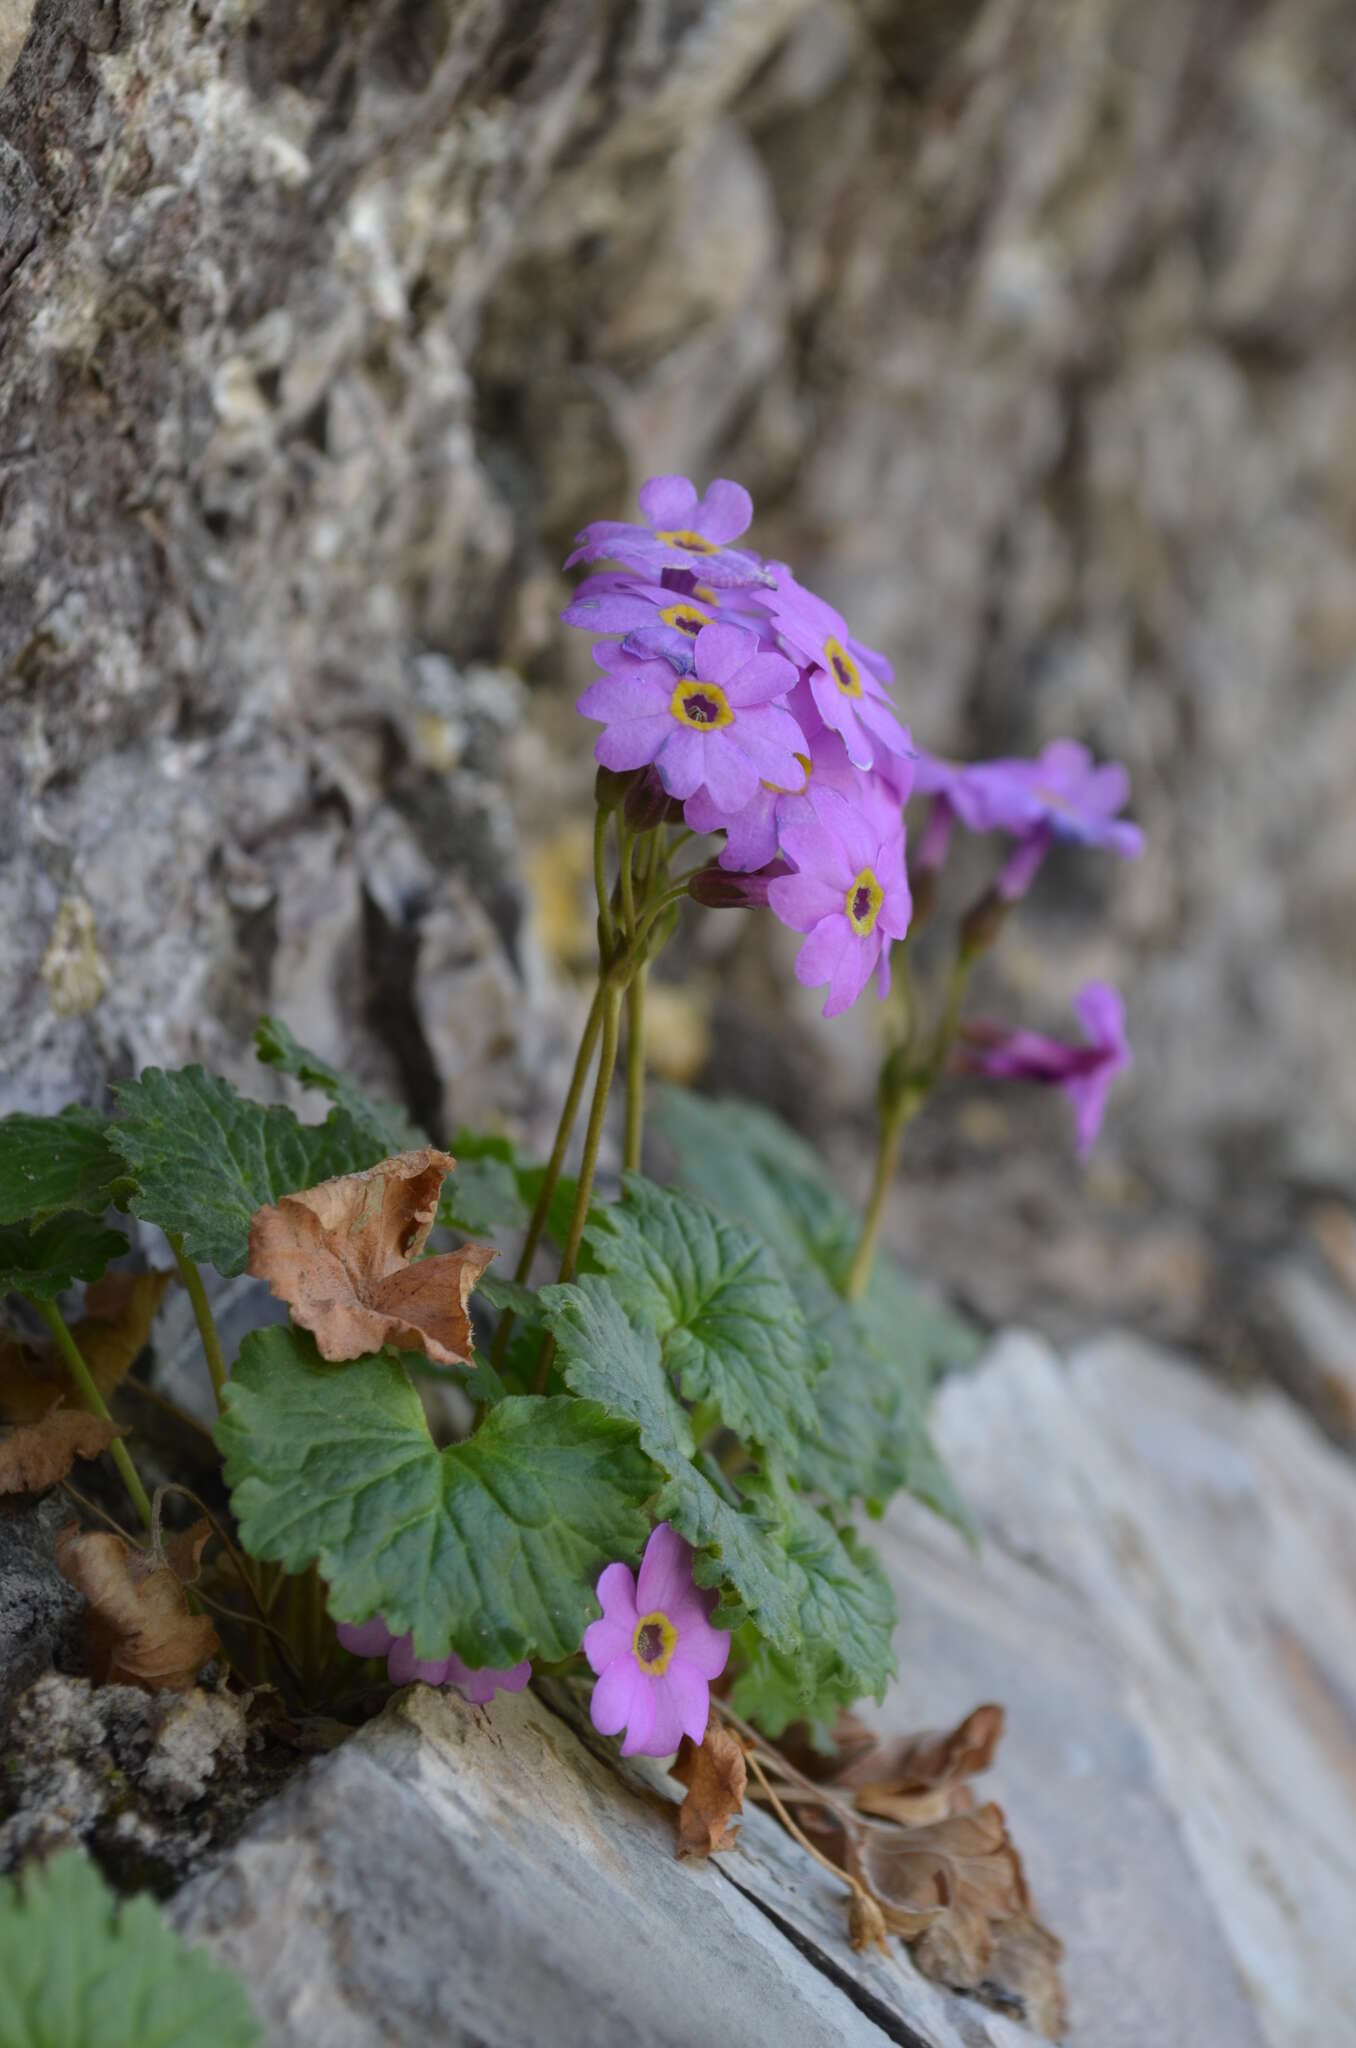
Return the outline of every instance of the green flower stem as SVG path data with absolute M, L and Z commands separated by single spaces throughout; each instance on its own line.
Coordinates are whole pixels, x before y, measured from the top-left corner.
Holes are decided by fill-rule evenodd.
M 87 1408 L 101 1420 L 112 1422 L 110 1412 L 64 1320 L 54 1302 L 36 1300 L 33 1305 L 41 1316 L 65 1362 Z M 153 1524 L 151 1503 L 123 1442 L 116 1437 L 108 1447 L 130 1497 L 147 1529 Z
M 615 947 L 615 929 L 606 877 L 606 843 L 609 813 L 599 806 L 595 818 L 593 848 L 594 879 L 598 910 L 600 944 L 609 959 Z
M 904 1129 L 910 1113 L 908 1095 L 901 1094 L 882 1106 L 873 1183 L 861 1231 L 843 1289 L 847 1300 L 859 1300 L 865 1292 L 870 1278 L 885 1204 L 898 1164 Z
M 624 822 L 619 822 L 619 889 L 624 933 L 628 946 L 635 940 L 636 916 L 634 894 L 633 857 L 642 842 L 630 832 Z
M 227 1373 L 219 1337 L 199 1268 L 194 1260 L 184 1252 L 182 1235 L 167 1233 L 181 1279 L 189 1298 L 198 1329 L 219 1412 L 224 1409 Z
M 586 1133 L 574 1207 L 559 1274 L 560 1282 L 574 1279 L 588 1213 L 607 1105 L 617 1058 L 623 988 L 611 978 L 602 984 L 602 1040 L 594 1091 Z M 533 1390 L 539 1394 L 545 1388 L 555 1350 L 555 1336 L 548 1334 L 540 1350 Z
M 642 962 L 635 971 L 627 991 L 627 1018 L 626 1121 L 623 1159 L 625 1170 L 635 1172 L 640 1167 L 643 1133 L 645 1070 L 645 999 L 648 963 Z

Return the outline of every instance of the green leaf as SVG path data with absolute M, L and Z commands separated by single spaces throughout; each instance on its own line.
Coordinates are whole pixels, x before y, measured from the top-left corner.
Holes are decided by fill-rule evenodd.
M 926 1417 L 931 1387 L 938 1370 L 969 1363 L 979 1348 L 978 1335 L 963 1320 L 925 1302 L 890 1259 L 878 1254 L 865 1300 L 849 1304 L 841 1293 L 857 1238 L 859 1220 L 825 1180 L 821 1163 L 794 1133 L 764 1110 L 734 1100 L 716 1103 L 672 1087 L 661 1090 L 656 1120 L 674 1148 L 680 1179 L 727 1214 L 749 1223 L 770 1245 L 801 1307 L 812 1336 L 833 1361 L 811 1389 L 818 1422 L 791 1457 L 794 1479 L 843 1508 L 860 1499 L 876 1510 L 903 1487 L 971 1533 L 971 1524 L 927 1434 Z
M 73 1104 L 55 1117 L 42 1117 L 16 1113 L 0 1119 L 0 1225 L 22 1222 L 37 1224 L 58 1213 L 74 1211 L 97 1215 L 119 1204 L 131 1187 L 124 1164 L 108 1144 L 108 1121 L 93 1111 Z
M 0 1297 L 13 1291 L 37 1300 L 53 1300 L 77 1280 L 94 1281 L 104 1272 L 110 1261 L 128 1251 L 128 1241 L 121 1232 L 105 1228 L 97 1218 L 65 1213 L 52 1218 L 31 1232 L 19 1225 L 0 1227 Z
M 257 1059 L 298 1080 L 303 1086 L 319 1090 L 349 1115 L 353 1123 L 381 1146 L 381 1157 L 427 1146 L 428 1138 L 398 1105 L 370 1099 L 349 1077 L 301 1045 L 281 1018 L 264 1017 L 255 1029 L 254 1039 Z
M 456 1134 L 449 1148 L 457 1163 L 454 1174 L 445 1186 L 439 1212 L 439 1223 L 468 1237 L 487 1236 L 499 1231 L 526 1229 L 531 1207 L 521 1191 L 520 1177 L 511 1143 L 503 1138 L 477 1138 L 464 1131 Z
M 640 1506 L 654 1490 L 655 1475 L 628 1422 L 612 1419 L 593 1401 L 510 1397 L 492 1407 L 471 1439 L 438 1452 L 407 1372 L 388 1355 L 332 1366 L 321 1361 L 309 1336 L 277 1325 L 245 1338 L 216 1433 L 243 1541 L 252 1554 L 300 1571 L 314 1560 L 330 1588 L 330 1609 L 339 1620 L 361 1621 L 381 1612 L 395 1635 L 413 1632 L 416 1655 L 434 1660 L 454 1649 L 471 1666 L 509 1666 L 531 1654 L 555 1661 L 574 1652 L 597 1608 L 592 1589 L 604 1564 L 638 1557 L 649 1527 Z
M 250 1221 L 257 1208 L 331 1177 L 369 1167 L 388 1154 L 388 1145 L 337 1107 L 321 1125 L 304 1125 L 286 1107 L 265 1106 L 240 1096 L 228 1082 L 192 1065 L 173 1073 L 150 1067 L 138 1080 L 113 1090 L 124 1116 L 110 1127 L 111 1139 L 139 1183 L 130 1205 L 136 1214 L 170 1232 L 181 1233 L 189 1256 L 211 1263 L 223 1276 L 242 1272 L 247 1259 Z
M 118 1902 L 84 1853 L 71 1848 L 28 1870 L 20 1881 L 0 1879 L 0 2048 L 251 2048 L 263 2038 L 241 1984 L 207 1955 L 183 1942 L 164 1923 L 150 1897 Z
M 804 1577 L 792 1563 L 774 1525 L 756 1504 L 735 1505 L 730 1490 L 722 1492 L 692 1462 L 693 1445 L 688 1417 L 670 1387 L 654 1332 L 632 1323 L 602 1277 L 593 1274 L 575 1283 L 542 1288 L 539 1298 L 557 1342 L 564 1378 L 572 1390 L 636 1424 L 644 1450 L 664 1472 L 668 1481 L 656 1505 L 656 1518 L 670 1521 L 697 1551 L 693 1574 L 701 1586 L 730 1585 L 760 1630 L 790 1650 L 799 1642 L 798 1612 Z M 730 1620 L 729 1602 L 717 1620 Z
M 793 1452 L 801 1436 L 815 1429 L 817 1418 L 811 1388 L 824 1363 L 797 1302 L 770 1251 L 748 1227 L 728 1221 L 707 1205 L 634 1175 L 625 1176 L 622 1202 L 597 1211 L 585 1234 L 596 1261 L 609 1275 L 612 1291 L 632 1320 L 652 1329 L 660 1339 L 663 1358 L 689 1401 L 710 1401 L 726 1426 L 743 1439 Z
M 775 1742 L 794 1721 L 808 1723 L 814 1745 L 826 1754 L 833 1755 L 832 1730 L 839 1711 L 853 1704 L 857 1694 L 841 1675 L 818 1676 L 800 1655 L 787 1656 L 747 1625 L 735 1633 L 729 1669 L 733 1680 L 730 1696 L 732 1707 Z

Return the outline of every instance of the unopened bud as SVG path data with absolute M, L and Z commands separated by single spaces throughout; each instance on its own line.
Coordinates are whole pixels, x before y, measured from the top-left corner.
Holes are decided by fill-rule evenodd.
M 595 798 L 598 808 L 606 813 L 624 802 L 638 779 L 640 771 L 616 771 L 600 766 L 597 770 L 595 778 Z
M 641 833 L 652 830 L 666 820 L 671 802 L 654 769 L 647 769 L 635 780 L 626 797 L 624 811 L 626 822 L 633 832 Z

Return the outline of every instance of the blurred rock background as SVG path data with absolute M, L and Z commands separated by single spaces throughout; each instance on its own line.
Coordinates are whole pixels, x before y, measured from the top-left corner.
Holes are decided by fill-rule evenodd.
M 1115 1318 L 1186 1343 L 1235 1376 L 1270 1370 L 1301 1386 L 1333 1433 L 1356 1441 L 1356 801 L 1356 24 L 1346 0 L 73 0 L 0 1 L 0 413 L 0 1110 L 92 1099 L 143 1063 L 206 1059 L 260 1092 L 248 1032 L 265 1007 L 438 1128 L 502 1117 L 544 1135 L 580 1008 L 571 967 L 588 934 L 581 827 L 591 779 L 588 736 L 568 710 L 588 657 L 557 624 L 566 542 L 585 517 L 623 514 L 646 473 L 735 474 L 755 492 L 758 545 L 788 557 L 896 661 L 902 709 L 925 744 L 946 751 L 1028 750 L 1065 731 L 1129 761 L 1150 849 L 1140 864 L 1053 860 L 983 990 L 989 1010 L 1050 1027 L 1092 973 L 1125 986 L 1137 1059 L 1090 1173 L 1075 1170 L 1059 1103 L 958 1089 L 920 1123 L 890 1229 L 914 1265 L 988 1319 L 1031 1318 L 1061 1337 Z M 761 1094 L 819 1135 L 848 1183 L 866 1180 L 875 1020 L 864 1012 L 830 1031 L 788 977 L 791 948 L 768 926 L 729 916 L 688 939 L 683 988 L 655 1004 L 663 1067 Z M 958 905 L 989 871 L 976 848 L 951 879 Z

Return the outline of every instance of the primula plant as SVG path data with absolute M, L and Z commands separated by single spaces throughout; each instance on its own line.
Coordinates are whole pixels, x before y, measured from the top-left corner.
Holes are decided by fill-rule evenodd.
M 801 1839 L 792 1803 L 842 1809 L 773 1747 L 794 1725 L 827 1754 L 854 1700 L 882 1696 L 894 1669 L 892 1592 L 858 1525 L 903 1489 L 964 1526 L 965 1514 L 925 1430 L 931 1380 L 975 1349 L 968 1329 L 922 1302 L 876 1243 L 906 1124 L 949 1073 L 1025 1079 L 1061 1088 L 1073 1105 L 1080 1153 L 1095 1142 L 1111 1080 L 1129 1058 L 1117 992 L 1096 984 L 1077 999 L 1081 1039 L 1067 1043 L 967 1015 L 968 982 L 1057 840 L 1134 855 L 1124 771 L 1059 740 L 1034 759 L 954 765 L 917 748 L 891 697 L 891 664 L 786 568 L 742 545 L 753 507 L 738 484 L 659 477 L 640 492 L 643 523 L 588 526 L 570 560 L 591 565 L 563 617 L 592 633 L 597 675 L 577 705 L 596 732 L 597 977 L 549 1158 L 536 1162 L 501 1134 L 459 1132 L 449 1151 L 265 1020 L 256 1037 L 261 1061 L 330 1100 L 323 1122 L 250 1100 L 197 1066 L 114 1087 L 112 1109 L 0 1121 L 0 1292 L 26 1299 L 47 1336 L 14 1335 L 0 1355 L 0 1487 L 71 1486 L 74 1460 L 109 1454 L 144 1534 L 68 1529 L 61 1554 L 99 1625 L 103 1675 L 187 1685 L 209 1657 L 299 1705 L 338 1710 L 381 1679 L 454 1687 L 477 1705 L 547 1672 L 589 1689 L 592 1724 L 627 1756 L 683 1754 L 687 1846 L 721 1847 L 746 1769 Z M 685 905 L 771 917 L 796 935 L 795 973 L 832 1019 L 864 999 L 887 1004 L 876 1164 L 865 1217 L 849 1209 L 802 1140 L 761 1109 L 669 1091 L 654 1105 L 678 1179 L 668 1187 L 643 1176 L 646 979 Z M 148 1489 L 108 1404 L 144 1342 L 167 1275 L 127 1273 L 128 1239 L 110 1211 L 159 1227 L 192 1306 L 219 1415 L 214 1434 L 231 1511 L 180 1529 L 179 1485 Z M 894 1866 L 876 1839 L 829 1859 L 852 1891 L 854 1939 L 932 1930 L 958 1899 L 954 1841 L 917 1848 L 904 1903 L 876 1873 Z M 988 888 L 961 915 L 935 998 L 914 976 L 911 943 L 939 906 L 941 875 L 956 828 L 1006 840 Z M 286 1310 L 224 1357 L 200 1266 L 260 1278 Z M 982 1858 L 1004 1857 L 1006 1918 L 1025 1910 L 1000 1818 Z M 621 1176 L 599 1175 L 620 1064 Z M 435 1437 L 420 1392 L 440 1382 L 459 1398 Z M 83 1288 L 78 1322 L 60 1303 Z

